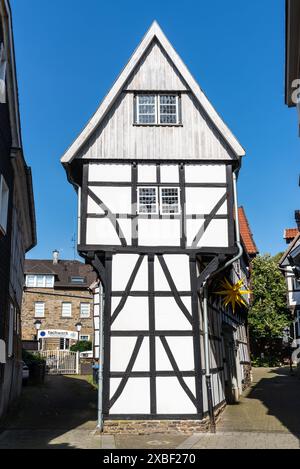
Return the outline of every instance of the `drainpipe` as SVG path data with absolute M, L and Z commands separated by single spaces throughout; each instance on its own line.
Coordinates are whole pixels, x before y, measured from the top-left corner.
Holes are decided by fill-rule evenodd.
M 104 424 L 103 419 L 103 370 L 104 348 L 104 307 L 103 309 L 104 298 L 103 287 L 101 283 L 99 285 L 99 359 L 98 366 L 99 364 L 98 373 L 98 422 L 97 427 L 101 433 L 103 429 Z
M 243 253 L 243 248 L 240 241 L 240 233 L 238 213 L 237 188 L 236 175 L 234 171 L 233 176 L 233 188 L 234 202 L 235 224 L 236 244 L 238 248 L 238 254 L 228 261 L 220 268 L 206 277 L 205 281 L 203 283 L 203 317 L 204 339 L 205 370 L 206 380 L 207 395 L 209 418 L 210 416 L 210 429 L 212 433 L 216 433 L 216 425 L 214 411 L 212 394 L 211 377 L 209 358 L 209 340 L 208 317 L 208 281 L 213 277 L 231 265 L 238 260 L 239 260 Z

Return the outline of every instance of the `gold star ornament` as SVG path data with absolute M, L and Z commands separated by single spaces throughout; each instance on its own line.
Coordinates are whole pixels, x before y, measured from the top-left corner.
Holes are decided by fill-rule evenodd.
M 214 293 L 219 295 L 224 296 L 223 303 L 226 308 L 230 303 L 234 314 L 236 305 L 236 304 L 240 306 L 248 306 L 243 296 L 245 294 L 249 294 L 253 293 L 249 290 L 243 290 L 242 288 L 244 284 L 244 279 L 239 280 L 236 284 L 232 285 L 225 277 L 220 285 L 223 289 Z

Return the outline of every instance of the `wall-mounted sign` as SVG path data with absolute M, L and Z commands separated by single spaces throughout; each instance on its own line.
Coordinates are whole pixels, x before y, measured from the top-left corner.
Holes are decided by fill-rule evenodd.
M 51 330 L 40 330 L 38 333 L 38 339 L 53 338 L 71 339 L 76 340 L 78 339 L 78 333 L 75 331 L 69 331 L 53 329 Z

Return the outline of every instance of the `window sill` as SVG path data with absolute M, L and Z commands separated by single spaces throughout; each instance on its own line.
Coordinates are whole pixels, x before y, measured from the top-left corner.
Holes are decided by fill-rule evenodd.
M 183 127 L 183 124 L 156 124 L 144 123 L 146 124 L 140 123 L 134 123 L 133 126 L 136 127 Z

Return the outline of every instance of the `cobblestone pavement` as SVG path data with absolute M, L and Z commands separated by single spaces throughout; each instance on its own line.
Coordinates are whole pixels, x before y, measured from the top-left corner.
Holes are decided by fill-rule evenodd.
M 95 430 L 96 424 L 97 393 L 84 377 L 65 377 L 59 376 L 47 377 L 45 385 L 37 387 L 28 387 L 24 389 L 20 404 L 14 408 L 0 430 L 0 449 L 9 448 L 23 448 L 66 449 L 73 448 L 96 449 L 146 449 L 150 450 L 161 449 L 199 449 L 280 448 L 292 448 L 299 449 L 300 421 L 300 380 L 295 376 L 290 376 L 287 367 L 278 369 L 253 369 L 253 385 L 247 390 L 238 404 L 227 407 L 218 424 L 216 434 L 171 435 L 160 434 L 144 435 L 105 435 L 100 437 Z

